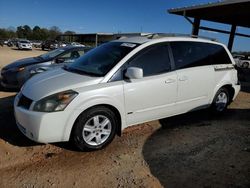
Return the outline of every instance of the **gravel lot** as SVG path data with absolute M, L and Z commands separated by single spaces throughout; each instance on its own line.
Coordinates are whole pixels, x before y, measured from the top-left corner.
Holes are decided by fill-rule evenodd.
M 91 152 L 77 152 L 68 143 L 45 144 L 38 144 L 29 140 L 20 133 L 16 127 L 13 112 L 13 100 L 16 93 L 3 91 L 0 87 L 0 187 L 119 187 L 216 187 L 250 187 L 250 84 L 245 82 L 240 93 L 237 98 L 230 106 L 229 110 L 223 115 L 219 117 L 213 116 L 206 110 L 186 114 L 158 121 L 150 122 L 127 129 L 121 137 L 117 137 L 110 145 L 101 151 Z M 0 68 L 13 61 L 25 57 L 38 55 L 45 52 L 40 50 L 22 51 L 0 46 Z M 168 126 L 160 126 L 163 121 L 167 122 Z

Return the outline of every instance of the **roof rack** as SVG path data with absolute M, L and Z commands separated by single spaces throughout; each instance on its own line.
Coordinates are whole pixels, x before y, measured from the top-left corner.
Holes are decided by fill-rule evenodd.
M 168 33 L 151 33 L 153 34 L 143 35 L 149 39 L 155 39 L 165 37 L 185 37 L 194 38 L 198 38 L 205 39 L 213 41 L 217 41 L 217 39 L 203 36 L 192 35 L 186 34 L 169 33 Z

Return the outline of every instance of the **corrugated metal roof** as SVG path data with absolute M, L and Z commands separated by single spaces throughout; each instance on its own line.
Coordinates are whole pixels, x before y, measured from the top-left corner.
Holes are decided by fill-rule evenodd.
M 250 27 L 250 0 L 229 0 L 225 1 L 220 1 L 213 3 L 202 4 L 185 7 L 177 8 L 173 8 L 168 10 L 169 13 L 174 14 L 191 17 L 196 17 L 205 20 L 223 23 L 228 24 L 235 24 L 239 26 L 248 27 Z

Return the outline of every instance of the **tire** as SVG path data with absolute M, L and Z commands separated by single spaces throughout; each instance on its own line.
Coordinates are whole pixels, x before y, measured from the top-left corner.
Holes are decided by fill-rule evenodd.
M 228 90 L 226 88 L 222 88 L 218 90 L 213 100 L 213 102 L 211 108 L 214 113 L 219 114 L 220 114 L 226 111 L 227 107 L 228 106 L 230 97 L 229 94 Z
M 249 67 L 249 63 L 247 62 L 243 62 L 242 67 L 244 68 L 248 68 Z
M 114 138 L 116 131 L 118 123 L 117 117 L 116 117 L 114 112 L 108 108 L 100 106 L 99 107 L 95 107 L 88 110 L 80 115 L 74 125 L 71 135 L 71 140 L 73 143 L 79 150 L 84 151 L 88 151 L 101 149 L 108 145 Z

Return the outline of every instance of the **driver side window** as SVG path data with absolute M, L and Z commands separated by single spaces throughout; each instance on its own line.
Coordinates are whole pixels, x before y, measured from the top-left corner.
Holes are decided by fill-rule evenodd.
M 170 59 L 169 57 L 167 44 L 156 44 L 158 45 L 154 45 L 142 50 L 142 51 L 135 55 L 135 57 L 128 63 L 128 67 L 137 67 L 143 69 L 143 77 L 150 76 L 165 73 L 170 71 L 171 69 Z
M 124 79 L 124 74 L 127 68 L 130 67 L 135 67 L 142 68 L 143 70 L 143 77 L 150 76 L 165 73 L 171 71 L 171 65 L 168 51 L 168 47 L 166 43 L 161 43 L 163 44 L 157 44 L 146 48 L 136 54 L 115 73 L 109 81 L 110 82 L 119 81 Z

